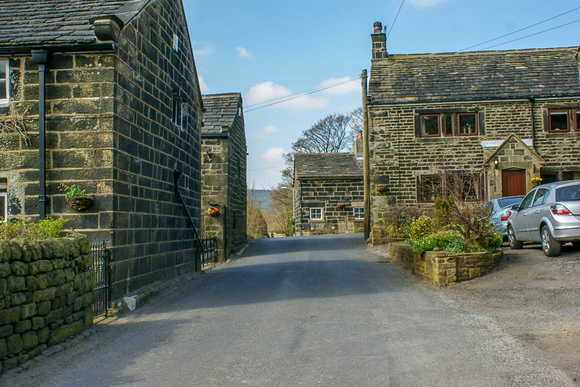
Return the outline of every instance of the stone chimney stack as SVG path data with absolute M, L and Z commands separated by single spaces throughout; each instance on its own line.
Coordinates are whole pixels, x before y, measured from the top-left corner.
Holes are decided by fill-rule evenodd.
M 386 48 L 386 35 L 383 31 L 382 27 L 382 23 L 377 21 L 373 24 L 374 30 L 373 34 L 371 34 L 372 42 L 372 59 L 375 60 L 387 58 L 388 54 Z

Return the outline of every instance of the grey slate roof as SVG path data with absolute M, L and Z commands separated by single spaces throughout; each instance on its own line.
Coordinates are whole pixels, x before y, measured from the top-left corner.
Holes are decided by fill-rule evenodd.
M 0 46 L 26 46 L 60 44 L 88 44 L 96 42 L 93 26 L 88 20 L 95 17 L 116 16 L 125 24 L 135 16 L 151 0 L 0 0 Z
M 354 153 L 299 153 L 294 155 L 294 163 L 295 175 L 297 179 L 313 179 L 330 179 L 363 178 L 363 160 L 356 160 Z
M 580 88 L 577 63 L 574 57 L 577 48 L 554 48 L 552 49 L 541 49 L 432 54 L 390 55 L 387 58 L 373 61 L 369 86 L 369 92 L 374 102 L 385 103 L 482 100 L 539 97 L 564 96 L 580 96 Z
M 228 128 L 232 126 L 235 119 L 238 115 L 238 110 L 241 106 L 241 93 L 227 93 L 225 94 L 220 94 L 202 95 L 202 99 L 204 108 L 203 123 L 201 130 L 203 134 L 216 134 L 228 132 Z

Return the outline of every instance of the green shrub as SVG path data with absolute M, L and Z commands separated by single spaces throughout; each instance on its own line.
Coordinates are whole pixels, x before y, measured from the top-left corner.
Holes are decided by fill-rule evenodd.
M 40 240 L 62 236 L 64 229 L 64 225 L 68 220 L 60 218 L 53 219 L 49 217 L 45 219 L 40 220 L 36 223 L 28 222 L 21 219 L 13 219 L 0 223 L 0 239 L 7 239 L 22 238 L 36 240 Z
M 420 216 L 408 225 L 408 231 L 409 239 L 413 242 L 415 242 L 430 235 L 434 232 L 434 227 L 435 225 L 433 219 L 426 216 Z
M 445 231 L 422 238 L 413 243 L 413 252 L 417 254 L 421 254 L 426 251 L 431 251 L 437 248 L 442 251 L 453 253 L 461 253 L 466 252 L 466 244 L 464 239 L 459 233 L 451 231 Z

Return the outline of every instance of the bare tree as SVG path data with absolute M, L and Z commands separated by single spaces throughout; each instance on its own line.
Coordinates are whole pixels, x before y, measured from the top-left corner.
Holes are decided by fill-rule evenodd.
M 294 153 L 335 153 L 348 150 L 351 144 L 347 139 L 347 129 L 349 128 L 350 116 L 339 114 L 333 114 L 327 116 L 316 123 L 310 128 L 304 131 L 302 135 L 292 146 Z
M 292 236 L 294 233 L 293 206 L 293 196 L 292 187 L 282 183 L 270 191 L 270 199 L 271 199 L 266 216 L 269 228 L 270 231 L 288 236 Z
M 268 227 L 265 219 L 262 213 L 261 208 L 261 203 L 258 198 L 256 194 L 256 190 L 253 188 L 247 190 L 247 224 L 246 226 L 248 239 L 249 238 L 253 239 L 257 238 L 261 238 L 267 235 Z

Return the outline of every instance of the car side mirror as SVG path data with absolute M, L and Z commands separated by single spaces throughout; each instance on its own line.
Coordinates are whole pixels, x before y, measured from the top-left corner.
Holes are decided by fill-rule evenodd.
M 510 208 L 510 209 L 515 211 L 519 211 L 519 204 L 513 204 Z

